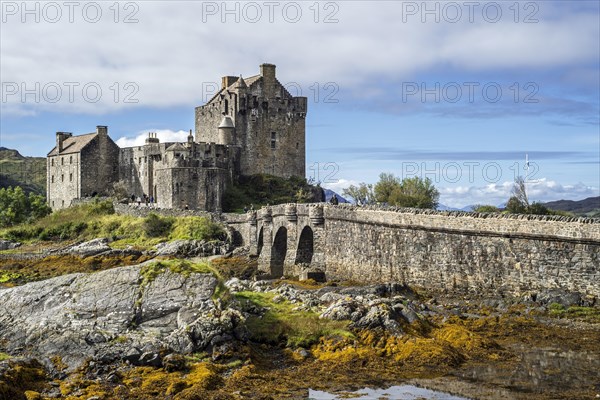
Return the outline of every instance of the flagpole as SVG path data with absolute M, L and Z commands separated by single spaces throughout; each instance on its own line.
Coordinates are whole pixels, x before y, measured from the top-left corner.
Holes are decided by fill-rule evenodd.
M 528 174 L 529 168 L 529 164 L 528 155 L 526 152 L 525 169 L 525 174 L 524 185 L 525 195 L 527 203 L 529 203 L 528 195 L 527 190 Z

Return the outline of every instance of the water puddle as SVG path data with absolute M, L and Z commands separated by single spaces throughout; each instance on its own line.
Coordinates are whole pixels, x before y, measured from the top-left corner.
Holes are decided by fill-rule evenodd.
M 367 388 L 354 392 L 347 392 L 342 395 L 336 395 L 325 392 L 313 390 L 309 390 L 309 400 L 326 400 L 349 399 L 360 399 L 365 400 L 369 399 L 394 400 L 419 400 L 423 399 L 438 400 L 467 400 L 466 398 L 460 397 L 445 393 L 409 385 L 403 385 L 401 386 L 395 386 L 385 389 L 375 389 Z

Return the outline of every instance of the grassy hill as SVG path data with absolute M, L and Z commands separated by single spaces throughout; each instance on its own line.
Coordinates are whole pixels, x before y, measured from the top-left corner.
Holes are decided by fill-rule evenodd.
M 43 157 L 26 157 L 21 155 L 17 150 L 0 147 L 0 188 L 12 186 L 20 186 L 27 192 L 45 195 L 46 191 L 46 159 Z
M 545 206 L 552 210 L 567 211 L 577 215 L 593 217 L 600 217 L 600 196 L 596 197 L 592 197 L 577 201 L 567 200 L 561 200 L 544 203 Z

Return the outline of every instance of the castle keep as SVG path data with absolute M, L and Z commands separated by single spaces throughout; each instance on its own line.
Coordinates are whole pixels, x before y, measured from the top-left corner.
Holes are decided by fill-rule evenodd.
M 293 97 L 276 78 L 275 65 L 264 64 L 260 66 L 260 74 L 248 78 L 227 76 L 222 78 L 222 87 L 206 105 L 195 108 L 195 138 L 191 131 L 186 142 L 161 143 L 155 134 L 150 134 L 143 146 L 119 148 L 110 137 L 106 126 L 98 126 L 95 132 L 77 136 L 64 132 L 56 132 L 56 144 L 47 157 L 47 200 L 52 209 L 68 207 L 72 200 L 90 195 L 108 195 L 118 181 L 123 183 L 131 195 L 153 197 L 158 206 L 164 208 L 186 208 L 210 211 L 220 210 L 223 191 L 241 175 L 268 174 L 286 178 L 305 175 L 305 120 L 307 109 L 307 97 Z

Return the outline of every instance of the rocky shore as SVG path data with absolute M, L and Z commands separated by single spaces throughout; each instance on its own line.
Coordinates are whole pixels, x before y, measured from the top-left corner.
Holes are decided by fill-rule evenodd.
M 140 252 L 133 249 L 113 249 L 105 238 L 39 252 L 33 261 L 14 249 L 2 253 L 2 271 L 23 272 L 49 262 L 81 262 L 74 274 L 58 268 L 54 277 L 46 276 L 29 283 L 17 280 L 6 282 L 0 292 L 0 399 L 254 399 L 308 398 L 308 388 L 333 392 L 356 390 L 369 386 L 382 388 L 405 382 L 471 398 L 512 398 L 516 399 L 593 398 L 600 394 L 600 348 L 600 312 L 594 299 L 558 290 L 525 294 L 519 298 L 453 298 L 397 284 L 361 285 L 350 282 L 324 282 L 281 280 L 257 281 L 249 278 L 255 262 L 238 249 L 233 255 L 226 243 L 183 241 L 160 244 L 150 251 Z

